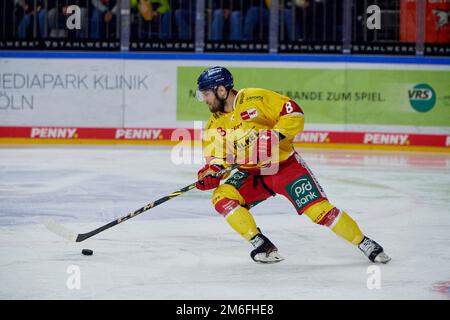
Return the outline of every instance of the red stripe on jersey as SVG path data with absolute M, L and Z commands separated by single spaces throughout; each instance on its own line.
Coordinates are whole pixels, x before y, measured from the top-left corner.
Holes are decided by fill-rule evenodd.
M 280 111 L 280 116 L 286 115 L 297 112 L 298 113 L 304 114 L 302 109 L 298 105 L 295 101 L 291 100 L 290 100 L 284 104 L 281 113 Z

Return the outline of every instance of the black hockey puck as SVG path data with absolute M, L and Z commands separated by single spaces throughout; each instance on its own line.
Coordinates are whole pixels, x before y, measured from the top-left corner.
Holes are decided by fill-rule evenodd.
M 93 251 L 89 249 L 83 249 L 82 252 L 83 255 L 93 255 Z

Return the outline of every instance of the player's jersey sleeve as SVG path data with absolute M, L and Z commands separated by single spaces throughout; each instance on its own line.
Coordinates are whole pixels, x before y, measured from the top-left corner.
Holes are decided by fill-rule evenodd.
M 290 141 L 293 141 L 296 135 L 302 131 L 304 127 L 304 115 L 302 110 L 295 101 L 289 99 L 289 100 L 283 103 L 281 108 L 276 116 L 278 116 L 278 120 L 276 124 L 273 129 L 276 130 L 284 136 Z M 278 108 L 274 108 L 276 112 Z
M 264 98 L 260 100 L 256 100 L 259 104 L 259 108 L 261 108 L 268 118 L 275 122 L 273 129 L 279 132 L 289 141 L 293 141 L 296 135 L 302 131 L 304 126 L 304 115 L 302 110 L 296 102 L 285 96 L 279 94 L 275 92 L 263 89 L 249 89 L 249 94 L 261 96 Z
M 226 166 L 226 159 L 225 128 L 220 127 L 220 116 L 216 114 L 212 114 L 205 127 L 202 140 L 203 153 L 206 163 L 213 164 L 218 164 Z

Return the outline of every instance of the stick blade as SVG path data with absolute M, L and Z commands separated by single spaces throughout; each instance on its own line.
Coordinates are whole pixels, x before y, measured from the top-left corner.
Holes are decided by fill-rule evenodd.
M 68 229 L 62 225 L 55 221 L 51 219 L 47 220 L 46 220 L 44 224 L 48 230 L 60 236 L 61 237 L 66 239 L 72 242 L 76 242 L 77 241 L 77 237 L 78 235 L 74 232 Z

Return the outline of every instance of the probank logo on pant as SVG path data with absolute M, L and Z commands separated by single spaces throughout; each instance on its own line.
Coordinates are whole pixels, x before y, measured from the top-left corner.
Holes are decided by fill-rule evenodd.
M 298 209 L 301 209 L 310 203 L 320 198 L 320 194 L 317 188 L 309 175 L 304 175 L 288 185 L 286 189 L 289 194 L 291 198 L 295 203 Z

